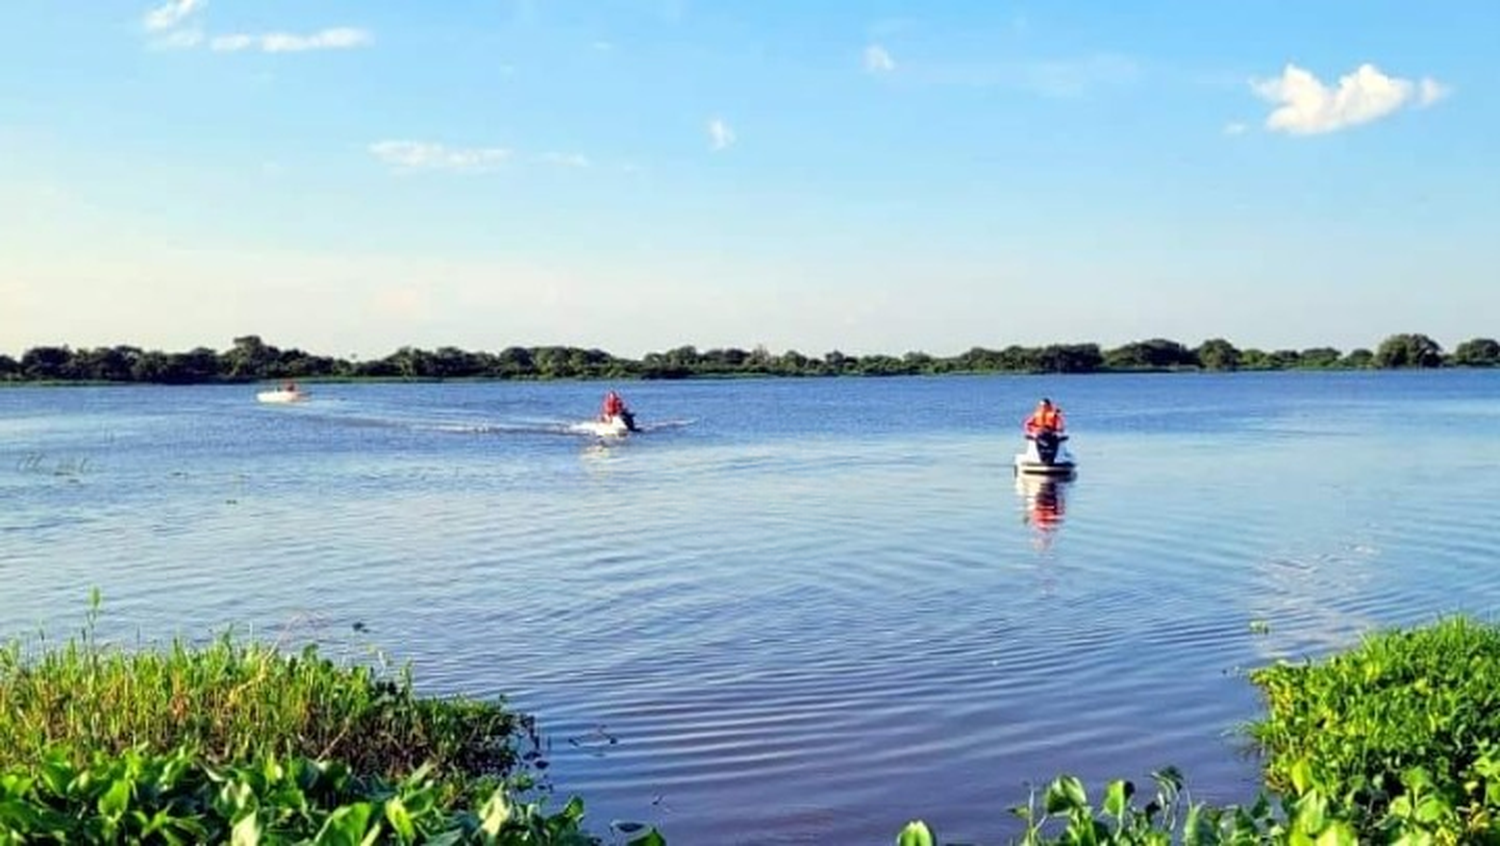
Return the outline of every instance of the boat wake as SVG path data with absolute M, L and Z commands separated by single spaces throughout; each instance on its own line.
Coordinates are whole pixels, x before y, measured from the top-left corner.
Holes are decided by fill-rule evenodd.
M 490 437 L 529 436 L 552 436 L 614 438 L 664 432 L 687 427 L 696 421 L 689 419 L 638 421 L 636 430 L 627 432 L 621 424 L 614 422 L 606 423 L 594 419 L 570 420 L 542 417 L 517 417 L 509 419 L 488 419 L 479 415 L 460 414 L 450 415 L 370 408 L 356 409 L 331 403 L 315 409 L 309 405 L 299 403 L 299 419 L 317 424 L 361 428 L 379 428 L 446 435 Z

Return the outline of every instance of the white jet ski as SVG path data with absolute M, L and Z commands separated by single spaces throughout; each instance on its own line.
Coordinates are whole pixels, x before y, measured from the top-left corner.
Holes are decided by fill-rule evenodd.
M 628 410 L 618 414 L 584 424 L 588 431 L 600 437 L 622 438 L 642 430 L 635 423 L 634 414 Z
M 284 404 L 304 401 L 307 397 L 307 393 L 295 388 L 291 389 L 281 388 L 261 391 L 256 394 L 257 401 L 263 403 Z
M 1071 477 L 1076 473 L 1077 463 L 1066 444 L 1068 436 L 1050 431 L 1027 437 L 1025 450 L 1014 457 L 1015 470 L 1019 474 L 1036 475 L 1056 477 Z

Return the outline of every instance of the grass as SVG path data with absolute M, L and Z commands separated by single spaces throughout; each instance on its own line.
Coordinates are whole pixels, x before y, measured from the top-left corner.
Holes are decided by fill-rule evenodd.
M 190 646 L 179 639 L 162 649 L 129 651 L 97 642 L 94 632 L 99 607 L 97 593 L 82 633 L 61 644 L 14 640 L 0 648 L 0 738 L 0 769 L 37 760 L 57 748 L 71 749 L 80 764 L 95 752 L 116 753 L 137 747 L 163 753 L 185 745 L 201 752 L 209 763 L 242 761 L 271 756 L 338 759 L 358 774 L 400 777 L 426 764 L 441 777 L 510 776 L 537 757 L 540 746 L 532 718 L 504 709 L 502 701 L 421 697 L 414 692 L 409 668 L 392 670 L 332 662 L 311 646 L 289 655 L 272 645 L 237 640 L 228 632 L 204 646 Z

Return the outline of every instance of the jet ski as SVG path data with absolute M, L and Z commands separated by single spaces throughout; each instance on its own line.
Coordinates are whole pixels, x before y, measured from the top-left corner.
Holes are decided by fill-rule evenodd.
M 307 397 L 307 393 L 295 388 L 284 388 L 260 391 L 255 395 L 258 402 L 275 404 L 294 403 L 304 401 Z
M 637 433 L 642 430 L 637 426 L 634 415 L 631 411 L 625 410 L 617 414 L 595 421 L 590 427 L 593 433 L 602 437 L 624 437 L 633 433 Z
M 1070 477 L 1076 473 L 1076 461 L 1066 445 L 1067 435 L 1049 431 L 1045 431 L 1028 437 L 1024 451 L 1016 455 L 1014 461 L 1015 470 L 1019 474 L 1037 475 L 1056 477 Z

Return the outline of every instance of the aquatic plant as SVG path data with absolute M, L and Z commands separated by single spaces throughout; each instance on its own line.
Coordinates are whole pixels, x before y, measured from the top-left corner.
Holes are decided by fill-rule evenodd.
M 263 757 L 238 765 L 213 765 L 185 745 L 166 753 L 153 753 L 137 746 L 112 755 L 96 751 L 80 764 L 73 749 L 52 749 L 32 766 L 14 765 L 0 772 L 0 842 L 59 843 L 101 843 L 134 842 L 247 844 L 297 842 L 321 844 L 408 843 L 536 844 L 570 846 L 600 843 L 582 829 L 583 806 L 576 798 L 550 814 L 540 802 L 516 803 L 496 784 L 455 809 L 443 802 L 443 791 L 425 766 L 396 781 L 358 777 L 344 764 L 300 758 Z M 631 841 L 647 846 L 654 840 Z
M 16 640 L 0 648 L 0 765 L 0 842 L 269 842 L 358 843 L 387 842 L 581 844 L 600 842 L 582 828 L 583 804 L 575 797 L 554 813 L 545 809 L 549 787 L 539 783 L 541 741 L 530 717 L 507 710 L 501 701 L 422 697 L 415 694 L 409 668 L 336 663 L 309 647 L 293 653 L 226 633 L 201 646 L 174 639 L 166 648 L 130 651 L 99 642 L 95 634 L 100 602 L 96 591 L 83 632 L 61 644 Z M 647 828 L 628 842 L 648 846 L 663 842 L 656 830 Z
M 82 633 L 58 645 L 41 638 L 12 641 L 0 648 L 0 738 L 0 768 L 39 760 L 43 754 L 71 748 L 80 764 L 94 752 L 115 753 L 138 747 L 164 752 L 187 744 L 211 762 L 235 762 L 276 755 L 341 760 L 360 774 L 400 777 L 427 763 L 441 776 L 508 775 L 539 756 L 539 743 L 532 718 L 504 709 L 503 702 L 417 696 L 409 669 L 335 662 L 320 655 L 314 645 L 288 655 L 274 646 L 225 634 L 198 647 L 177 638 L 164 648 L 129 651 L 99 642 L 95 634 L 100 601 L 96 592 Z
M 1388 631 L 1371 635 L 1354 648 L 1319 661 L 1280 663 L 1251 672 L 1250 678 L 1262 690 L 1268 714 L 1248 729 L 1264 754 L 1266 785 L 1296 798 L 1316 793 L 1347 812 L 1363 833 L 1405 822 L 1468 841 L 1496 832 L 1494 820 L 1500 809 L 1500 627 L 1454 616 L 1418 629 Z

